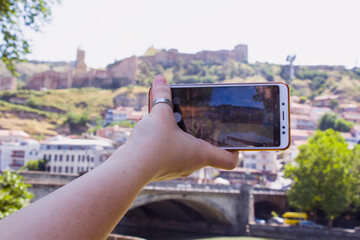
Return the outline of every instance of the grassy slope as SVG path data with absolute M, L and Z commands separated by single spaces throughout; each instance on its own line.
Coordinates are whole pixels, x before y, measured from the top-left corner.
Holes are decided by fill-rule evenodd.
M 94 88 L 70 89 L 66 89 L 50 90 L 46 92 L 22 90 L 14 92 L 13 91 L 14 97 L 25 99 L 33 99 L 31 100 L 37 104 L 33 107 L 31 107 L 24 105 L 10 103 L 6 101 L 0 100 L 0 127 L 6 129 L 21 129 L 33 135 L 52 135 L 56 134 L 56 129 L 62 125 L 66 118 L 66 113 L 71 112 L 80 115 L 84 113 L 88 114 L 94 122 L 106 109 L 114 106 L 113 102 L 113 98 L 119 94 L 126 93 L 131 97 L 134 97 L 136 93 L 149 91 L 146 87 L 133 86 L 131 87 L 126 87 L 115 90 L 98 89 Z M 65 114 L 61 114 L 39 110 L 42 106 L 50 106 L 65 111 Z
M 207 81 L 216 82 L 226 82 L 230 83 L 239 82 L 265 82 L 269 75 L 276 81 L 285 81 L 282 77 L 281 73 L 283 66 L 279 65 L 264 63 L 258 63 L 250 64 L 235 62 L 230 62 L 222 64 L 206 65 L 198 61 L 193 63 L 188 66 L 184 65 L 177 69 L 174 67 L 165 68 L 157 66 L 153 69 L 148 67 L 144 71 L 144 66 L 141 67 L 141 61 L 137 75 L 138 83 L 148 87 L 131 86 L 113 90 L 91 88 L 73 89 L 65 89 L 49 90 L 45 92 L 30 90 L 21 90 L 11 93 L 14 97 L 28 100 L 34 104 L 21 105 L 8 103 L 6 99 L 0 100 L 0 127 L 8 129 L 22 129 L 34 135 L 47 135 L 56 134 L 56 129 L 62 125 L 66 118 L 66 113 L 71 112 L 79 115 L 86 113 L 94 122 L 108 108 L 113 107 L 113 98 L 119 94 L 126 93 L 129 97 L 133 97 L 138 92 L 147 92 L 148 88 L 152 81 L 153 75 L 158 74 L 159 69 L 162 71 L 171 83 L 192 82 L 194 83 Z M 318 69 L 317 72 L 323 72 L 327 74 L 327 78 L 323 85 L 317 89 L 311 89 L 312 79 L 295 79 L 289 84 L 292 90 L 292 94 L 312 98 L 319 95 L 329 95 L 338 94 L 346 98 L 347 102 L 360 103 L 360 75 L 356 75 L 352 70 L 328 70 Z M 22 79 L 35 73 L 41 72 L 52 68 L 57 70 L 66 69 L 66 65 L 59 63 L 21 63 L 18 68 Z M 60 109 L 63 113 L 59 113 L 44 111 L 44 106 Z M 6 75 L 2 66 L 0 66 L 0 75 Z M 187 70 L 192 69 L 197 69 L 197 73 L 193 74 Z M 177 74 L 177 80 L 174 78 Z

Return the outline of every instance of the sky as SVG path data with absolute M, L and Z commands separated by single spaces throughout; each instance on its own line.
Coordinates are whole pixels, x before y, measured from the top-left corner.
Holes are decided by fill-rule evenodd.
M 61 4 L 55 5 L 52 10 L 52 21 L 42 27 L 40 33 L 26 32 L 26 37 L 31 40 L 32 54 L 27 57 L 31 60 L 52 61 L 74 61 L 76 57 L 76 49 L 80 48 L 86 51 L 85 61 L 90 68 L 103 68 L 115 61 L 135 55 L 141 57 L 150 46 L 160 49 L 176 49 L 180 52 L 193 53 L 203 50 L 232 50 L 236 44 L 247 44 L 250 64 L 257 61 L 281 64 L 286 64 L 286 56 L 290 54 L 296 54 L 295 65 L 341 65 L 351 68 L 360 65 L 360 34 L 359 30 L 360 16 L 360 1 L 354 0 L 194 0 L 62 0 Z

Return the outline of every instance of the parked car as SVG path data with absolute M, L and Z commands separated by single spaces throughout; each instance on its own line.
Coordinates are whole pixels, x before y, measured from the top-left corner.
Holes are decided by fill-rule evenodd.
M 300 221 L 298 224 L 298 226 L 303 227 L 309 227 L 313 228 L 322 229 L 323 227 L 322 225 L 316 224 L 316 223 L 312 221 L 307 220 L 305 221 Z
M 282 216 L 284 219 L 285 224 L 293 225 L 297 225 L 302 221 L 306 221 L 308 216 L 307 215 L 306 213 L 296 212 L 285 212 Z
M 260 224 L 264 224 L 267 222 L 265 220 L 261 219 L 259 219 L 255 218 L 255 223 Z
M 273 217 L 269 219 L 268 218 L 267 223 L 276 224 L 284 224 L 284 219 L 280 217 Z

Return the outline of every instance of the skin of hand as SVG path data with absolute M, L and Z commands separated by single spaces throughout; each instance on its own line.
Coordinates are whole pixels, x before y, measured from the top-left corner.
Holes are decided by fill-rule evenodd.
M 181 130 L 177 125 L 170 106 L 164 103 L 160 103 L 153 106 L 150 114 L 138 122 L 132 133 L 127 145 L 135 149 L 146 149 L 147 153 L 157 158 L 152 159 L 149 168 L 154 172 L 152 181 L 170 180 L 176 178 L 188 176 L 195 171 L 206 166 L 210 166 L 218 168 L 231 169 L 236 166 L 238 157 L 238 151 L 227 151 L 216 147 Z M 163 97 L 172 100 L 170 86 L 163 75 L 157 75 L 154 82 L 150 102 L 154 99 Z
M 165 180 L 186 176 L 207 165 L 220 168 L 230 169 L 236 166 L 237 158 L 237 152 L 229 152 L 215 147 L 210 144 L 195 138 L 184 132 L 177 127 L 171 108 L 167 104 L 159 103 L 153 107 L 150 114 L 138 122 L 126 144 L 117 149 L 109 159 L 95 169 L 22 209 L 1 220 L 0 225 L 1 240 L 14 239 L 18 240 L 25 239 L 106 239 L 109 234 L 127 211 L 143 187 L 150 182 L 154 181 Z M 152 91 L 153 99 L 163 97 L 171 99 L 170 87 L 163 75 L 158 75 L 155 79 Z

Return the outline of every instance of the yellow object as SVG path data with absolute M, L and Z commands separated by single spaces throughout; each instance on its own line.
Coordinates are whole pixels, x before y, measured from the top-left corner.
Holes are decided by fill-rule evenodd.
M 307 220 L 307 216 L 308 217 L 306 213 L 292 212 L 286 212 L 281 216 L 283 216 L 285 225 L 286 224 L 293 225 L 299 224 L 301 220 L 302 221 Z

